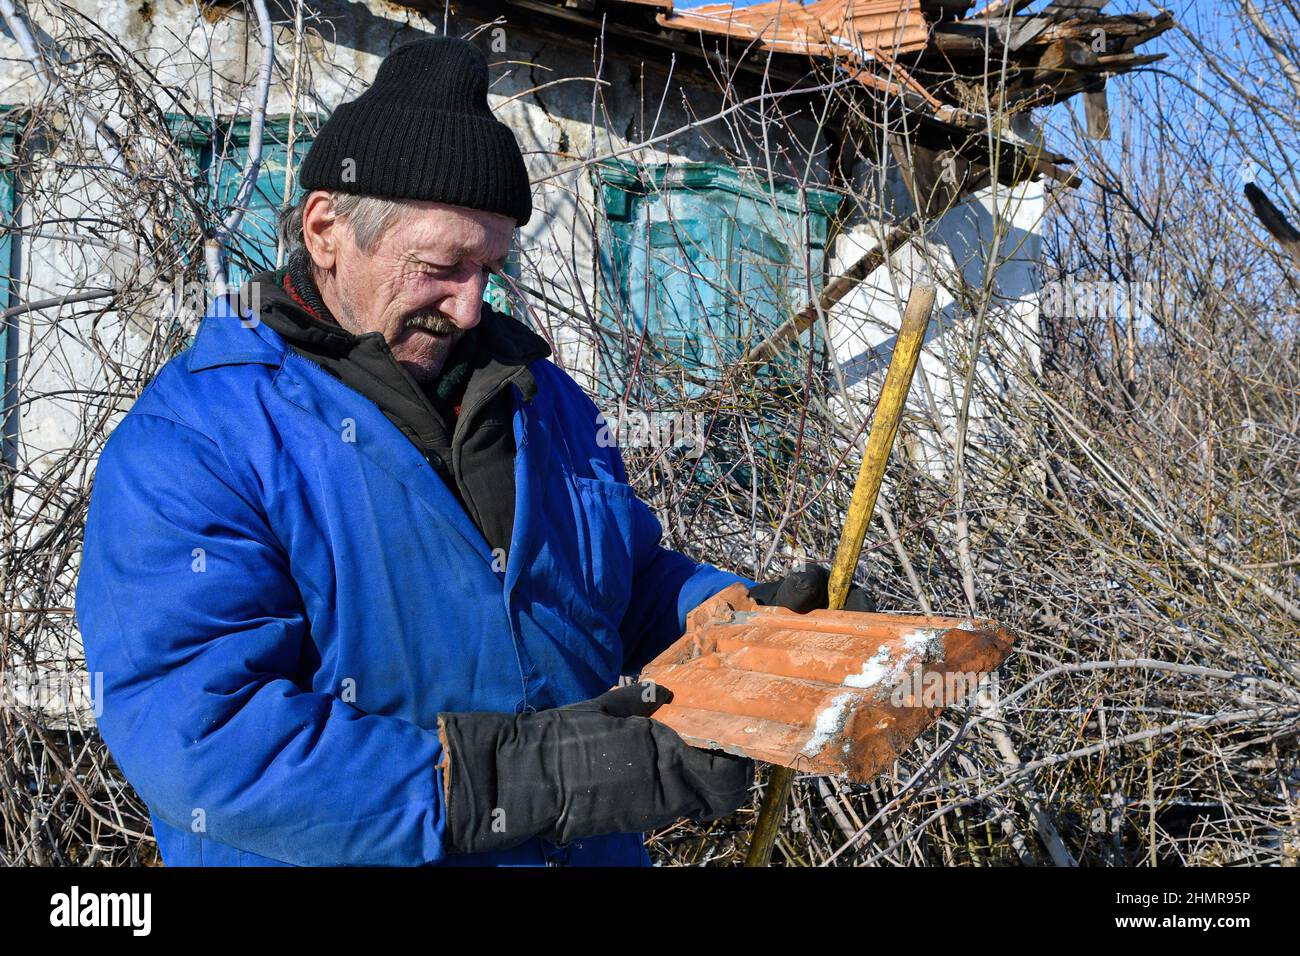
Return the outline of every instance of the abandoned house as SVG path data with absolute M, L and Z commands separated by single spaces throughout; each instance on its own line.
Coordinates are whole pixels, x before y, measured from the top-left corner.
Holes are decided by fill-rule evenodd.
M 1033 114 L 1077 94 L 1091 136 L 1106 137 L 1106 79 L 1153 60 L 1136 49 L 1172 24 L 1166 14 L 1109 16 L 1098 1 L 1052 2 L 1033 14 L 951 0 L 829 0 L 674 8 L 672 0 L 460 0 L 444 5 L 340 0 L 192 4 L 72 0 L 60 15 L 5 18 L 0 202 L 5 311 L 5 451 L 10 532 L 33 545 L 67 505 L 46 494 L 43 469 L 75 469 L 84 488 L 99 445 L 159 364 L 185 344 L 210 295 L 284 259 L 274 225 L 314 131 L 333 107 L 364 89 L 383 56 L 401 42 L 437 32 L 473 38 L 492 64 L 491 103 L 520 140 L 534 185 L 534 216 L 516 237 L 507 284 L 488 293 L 551 340 L 557 361 L 587 387 L 624 443 L 637 444 L 625 420 L 661 409 L 709 409 L 713 392 L 743 360 L 766 360 L 762 382 L 824 375 L 843 414 L 873 397 L 912 281 L 939 285 L 936 319 L 913 397 L 951 418 L 970 359 L 948 334 L 981 310 L 996 315 L 1011 352 L 977 359 L 996 388 L 998 361 L 1038 363 L 1036 255 L 1050 192 L 1071 185 L 1069 163 L 1046 143 Z M 943 434 L 929 447 L 913 435 L 908 451 L 941 470 Z M 670 441 L 690 447 L 698 435 L 678 427 Z M 111 49 L 124 71 L 92 53 Z M 68 554 L 62 571 L 75 577 L 76 554 Z M 49 602 L 70 605 L 65 586 Z

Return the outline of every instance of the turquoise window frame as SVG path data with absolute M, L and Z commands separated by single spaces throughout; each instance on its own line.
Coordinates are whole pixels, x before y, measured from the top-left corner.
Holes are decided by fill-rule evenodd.
M 602 206 L 599 248 L 602 322 L 610 333 L 639 337 L 624 354 L 647 349 L 676 361 L 697 382 L 659 383 L 694 398 L 706 388 L 700 382 L 718 378 L 725 367 L 774 330 L 821 289 L 824 281 L 826 247 L 843 195 L 822 188 L 773 187 L 742 178 L 731 166 L 705 163 L 640 164 L 610 159 L 592 169 Z M 626 392 L 628 369 L 604 368 L 600 377 L 610 395 Z M 785 379 L 796 372 L 789 361 L 776 363 L 762 374 Z M 805 240 L 809 251 L 805 259 L 799 240 Z
M 293 173 L 287 193 L 284 187 L 289 147 L 290 121 L 288 117 L 268 117 L 264 123 L 262 164 L 232 250 L 228 250 L 228 280 L 232 287 L 260 270 L 276 268 L 278 210 L 299 197 L 296 172 L 304 159 L 320 123 L 319 118 L 296 121 L 293 131 Z M 238 116 L 223 129 L 224 136 L 216 142 L 226 147 L 225 151 L 214 150 L 214 159 L 220 162 L 213 185 L 222 208 L 232 207 L 247 166 L 248 148 L 251 135 L 251 119 Z
M 225 253 L 228 285 L 235 287 L 256 272 L 276 267 L 277 240 L 276 229 L 278 208 L 297 198 L 296 173 L 286 196 L 285 179 L 291 124 L 289 116 L 267 116 L 263 125 L 262 163 L 247 209 Z M 174 137 L 192 159 L 194 178 L 203 183 L 205 195 L 214 200 L 224 217 L 234 202 L 248 164 L 248 147 L 251 139 L 252 121 L 248 116 L 222 117 L 214 121 L 209 117 L 189 117 L 173 115 L 167 118 Z M 294 171 L 298 169 L 323 118 L 309 113 L 292 120 Z
M 507 315 L 513 315 L 512 308 L 509 298 L 509 284 L 495 273 L 490 275 L 484 293 L 484 300 L 491 306 L 494 311 Z M 520 280 L 521 272 L 516 248 L 513 244 L 505 262 L 503 272 L 512 281 L 516 283 Z
M 21 305 L 22 244 L 18 218 L 22 201 L 20 177 L 18 171 L 21 147 L 21 129 L 28 113 L 21 107 L 0 105 L 0 222 L 5 228 L 0 231 L 0 306 L 7 312 Z M 6 474 L 13 475 L 17 466 L 19 359 L 19 321 L 17 315 L 6 315 L 0 326 L 0 354 L 3 358 L 3 372 L 0 384 L 0 416 L 2 420 L 3 448 L 1 456 L 7 467 Z M 9 495 L 6 487 L 4 497 L 7 506 Z

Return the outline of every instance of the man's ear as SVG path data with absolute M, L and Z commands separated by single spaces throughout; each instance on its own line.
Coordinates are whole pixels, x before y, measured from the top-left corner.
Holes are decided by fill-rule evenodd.
M 342 224 L 333 209 L 329 191 L 315 190 L 309 194 L 303 212 L 303 242 L 316 267 L 321 270 L 329 270 L 333 268 L 339 252 L 339 246 L 342 235 Z

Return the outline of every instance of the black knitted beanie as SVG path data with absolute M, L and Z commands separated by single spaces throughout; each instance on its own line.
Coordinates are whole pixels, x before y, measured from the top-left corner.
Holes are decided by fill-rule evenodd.
M 340 105 L 321 128 L 300 168 L 299 179 L 303 190 L 324 189 L 384 198 L 429 200 L 499 213 L 514 218 L 522 227 L 532 214 L 531 190 L 521 151 L 511 129 L 493 117 L 487 103 L 488 71 L 486 59 L 478 48 L 464 39 L 437 36 L 401 45 L 384 59 L 370 88 L 353 100 Z

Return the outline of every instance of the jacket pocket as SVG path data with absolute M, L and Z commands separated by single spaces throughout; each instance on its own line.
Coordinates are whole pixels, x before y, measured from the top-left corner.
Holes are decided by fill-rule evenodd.
M 629 485 L 612 481 L 573 476 L 579 503 L 579 545 L 582 576 L 592 608 L 615 627 L 621 622 L 630 600 L 634 575 L 637 526 L 647 508 Z

